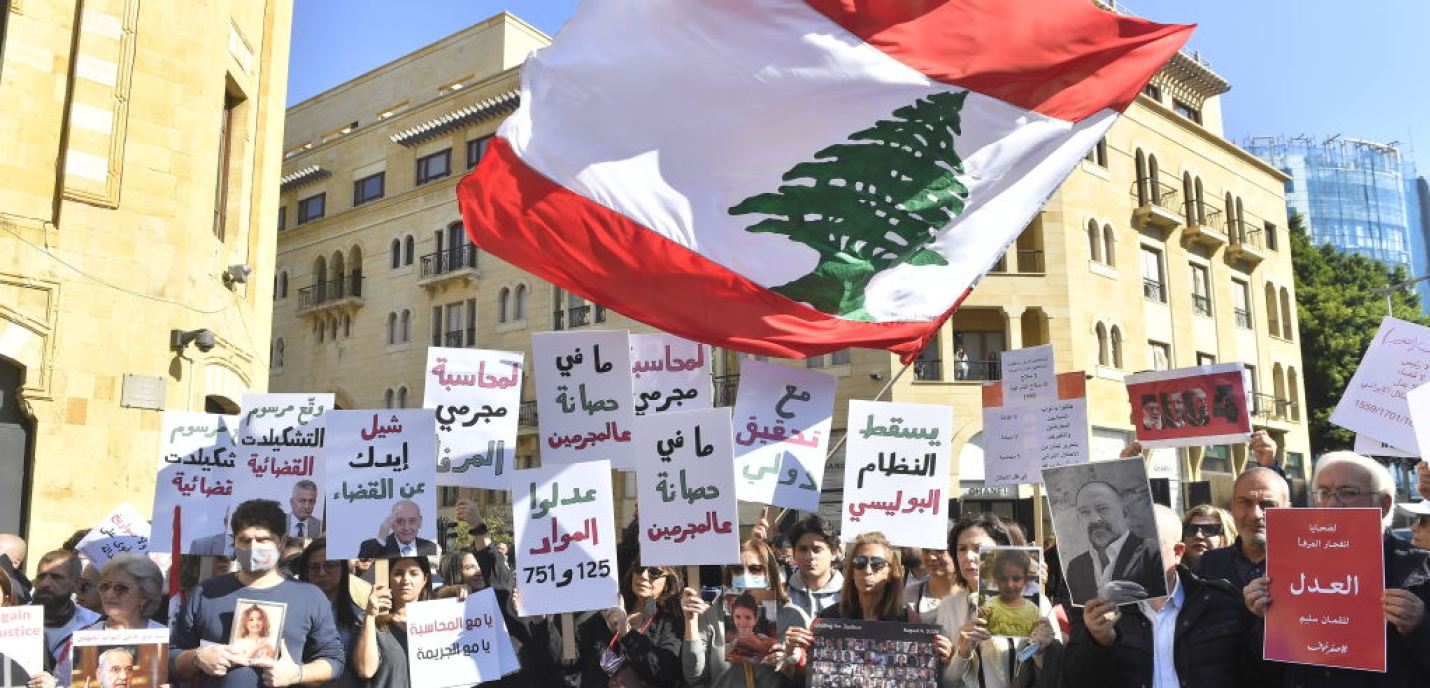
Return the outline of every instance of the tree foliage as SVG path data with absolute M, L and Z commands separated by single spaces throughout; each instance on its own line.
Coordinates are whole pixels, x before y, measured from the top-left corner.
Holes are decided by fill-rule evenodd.
M 1404 267 L 1389 268 L 1384 264 L 1366 256 L 1341 250 L 1329 244 L 1314 246 L 1300 216 L 1293 213 L 1290 219 L 1290 234 L 1306 391 L 1305 397 L 1312 450 L 1317 455 L 1328 451 L 1351 448 L 1355 433 L 1330 423 L 1329 417 L 1345 391 L 1386 312 L 1386 296 L 1370 291 L 1410 279 Z M 1422 317 L 1415 293 L 1409 288 L 1392 293 L 1393 315 L 1403 320 L 1430 326 L 1430 318 Z

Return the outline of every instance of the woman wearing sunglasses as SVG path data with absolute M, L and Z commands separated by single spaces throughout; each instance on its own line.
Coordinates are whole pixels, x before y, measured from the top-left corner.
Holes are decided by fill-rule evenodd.
M 980 552 L 984 547 L 1003 546 L 1026 546 L 1026 539 L 1020 528 L 989 513 L 964 516 L 955 525 L 949 535 L 949 551 L 953 556 L 959 582 L 963 589 L 943 601 L 935 612 L 935 622 L 955 638 L 955 651 L 944 672 L 943 687 L 1003 688 L 1046 684 L 1039 677 L 1056 677 L 1062 654 L 1062 644 L 1051 621 L 1051 607 L 1045 593 L 1037 595 L 1038 620 L 1029 640 L 1016 641 L 1010 638 L 994 638 L 988 629 L 988 621 L 980 616 L 975 600 L 980 587 Z M 1022 652 L 1031 642 L 1039 645 L 1030 657 Z
M 677 688 L 684 685 L 681 658 L 683 619 L 679 604 L 682 582 L 676 572 L 668 567 L 641 565 L 638 551 L 621 580 L 620 591 L 621 605 L 590 616 L 576 628 L 580 688 L 606 688 L 610 686 L 638 686 L 643 685 Z
M 682 592 L 682 606 L 685 622 L 685 638 L 682 655 L 685 680 L 690 684 L 713 688 L 777 688 L 787 683 L 776 667 L 784 654 L 778 644 L 772 650 L 757 642 L 739 647 L 753 653 L 765 650 L 763 657 L 751 659 L 748 679 L 744 663 L 729 661 L 725 625 L 726 591 L 709 604 L 705 603 L 697 590 L 687 587 Z M 779 633 L 793 626 L 804 626 L 804 617 L 790 602 L 781 576 L 775 551 L 765 541 L 752 539 L 743 543 L 740 552 L 741 564 L 724 567 L 723 587 L 743 589 L 742 599 L 748 596 L 761 607 L 772 601 L 777 609 L 776 625 Z M 748 605 L 738 605 L 734 613 L 742 619 L 749 614 Z
M 1201 504 L 1187 511 L 1182 518 L 1182 538 L 1186 548 L 1182 563 L 1189 568 L 1208 550 L 1222 548 L 1229 544 L 1228 535 L 1236 530 L 1229 512 L 1208 504 Z
M 155 563 L 147 557 L 126 552 L 112 558 L 101 567 L 98 589 L 101 601 L 102 615 L 98 621 L 75 630 L 119 630 L 161 628 L 166 626 L 150 618 L 160 612 L 165 603 L 163 573 Z M 62 651 L 56 667 L 55 677 L 60 685 L 71 685 L 73 665 L 72 639 Z
M 355 583 L 363 588 L 368 588 L 367 584 L 351 575 L 347 560 L 327 560 L 326 538 L 320 536 L 309 543 L 297 560 L 296 567 L 299 580 L 315 585 L 324 593 L 332 607 L 335 624 L 345 657 L 350 656 L 362 627 L 362 607 L 357 604 L 352 595 L 352 587 Z M 361 685 L 349 661 L 342 674 L 325 684 L 325 688 L 347 688 Z
M 924 548 L 922 552 L 922 560 L 929 575 L 926 580 L 909 583 L 904 590 L 904 603 L 908 608 L 910 620 L 926 623 L 934 623 L 936 611 L 941 602 L 959 590 L 958 574 L 949 551 L 944 549 L 932 549 Z

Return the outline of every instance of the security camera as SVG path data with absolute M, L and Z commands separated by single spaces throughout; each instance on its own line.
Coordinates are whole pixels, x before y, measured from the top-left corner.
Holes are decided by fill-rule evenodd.
M 216 345 L 215 335 L 207 329 L 203 329 L 198 332 L 194 340 L 195 344 L 200 351 L 205 352 L 211 351 Z
M 216 347 L 216 337 L 209 329 L 202 329 L 190 331 L 172 329 L 170 339 L 170 345 L 172 350 L 181 352 L 190 342 L 194 343 L 198 349 L 206 353 Z

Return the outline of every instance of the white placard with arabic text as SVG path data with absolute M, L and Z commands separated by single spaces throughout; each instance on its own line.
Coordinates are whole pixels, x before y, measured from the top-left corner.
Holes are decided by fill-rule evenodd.
M 294 495 L 309 496 L 315 492 L 319 497 L 307 516 L 318 521 L 314 532 L 320 532 L 323 518 L 324 470 L 322 464 L 326 437 L 325 416 L 333 407 L 334 394 L 306 393 L 244 394 L 237 439 L 239 456 L 232 500 L 234 506 L 252 499 L 275 500 L 291 517 L 297 509 L 307 510 L 307 502 L 296 499 Z M 293 505 L 296 501 L 301 505 L 296 509 Z
M 335 558 L 395 557 L 408 546 L 421 555 L 435 555 L 437 508 L 434 413 L 431 409 L 386 409 L 382 410 L 330 411 L 327 415 L 328 445 L 327 449 L 328 551 Z
M 575 612 L 609 608 L 617 605 L 616 541 L 610 462 L 592 461 L 516 471 L 513 476 L 513 518 L 516 544 L 516 584 L 521 591 L 519 612 L 521 616 Z
M 525 356 L 520 352 L 431 347 L 428 351 L 423 406 L 434 410 L 437 430 L 437 484 L 476 488 L 507 490 L 514 463 Z
M 728 407 L 676 413 L 661 413 L 637 419 L 635 448 L 637 464 L 640 513 L 641 563 L 672 566 L 738 563 L 740 538 Z
M 609 460 L 618 469 L 631 470 L 630 451 L 634 418 L 629 336 L 627 331 L 584 331 L 539 333 L 532 336 L 533 360 L 530 367 L 535 371 L 542 464 L 565 464 L 594 460 Z
M 1409 392 L 1430 382 L 1430 328 L 1389 317 L 1384 319 L 1330 418 L 1331 422 L 1358 433 L 1362 433 L 1416 456 L 1423 454 L 1417 442 L 1407 398 Z
M 1352 451 L 1368 456 L 1380 457 L 1413 458 L 1417 456 L 1375 439 L 1362 433 L 1356 433 L 1354 441 Z M 1412 395 L 1407 395 L 1407 401 L 1411 403 L 1412 418 L 1415 414 L 1414 396 L 1412 391 Z M 1427 438 L 1423 436 L 1417 436 L 1423 447 Z M 1416 423 L 1417 431 L 1420 425 Z
M 180 553 L 191 553 L 194 540 L 215 535 L 226 538 L 225 517 L 234 488 L 237 456 L 233 431 L 238 426 L 238 417 L 183 411 L 166 411 L 163 416 L 151 535 L 150 551 L 172 553 L 174 538 L 174 514 L 177 507 L 180 511 Z
M 694 342 L 666 333 L 631 334 L 634 405 L 635 414 L 640 415 L 708 409 L 712 406 L 711 381 L 711 359 L 708 345 Z
M 867 532 L 883 532 L 893 545 L 939 549 L 947 547 L 950 452 L 954 409 L 947 406 L 852 400 L 849 405 L 850 428 L 844 480 L 841 534 L 846 540 Z
M 147 556 L 151 532 L 150 523 L 139 514 L 127 501 L 116 507 L 90 530 L 88 534 L 76 544 L 78 551 L 86 556 L 96 568 L 100 568 L 110 559 L 120 554 L 129 553 Z
M 1054 349 L 1052 345 L 1043 345 L 1002 352 L 999 356 L 1004 398 L 1005 403 L 1024 402 L 1057 399 L 1058 393 L 1054 360 Z
M 837 386 L 835 378 L 827 374 L 745 359 L 742 363 L 741 376 L 734 416 L 736 491 L 738 499 L 807 511 L 818 510 Z
M 507 631 L 492 587 L 468 595 L 465 602 L 453 598 L 416 602 L 408 606 L 408 654 L 412 685 L 434 688 L 456 688 L 495 680 L 521 668 L 511 644 L 501 642 Z
M 983 409 L 985 485 L 993 486 L 1041 483 L 1041 469 L 1089 461 L 1091 456 L 1086 397 L 1007 404 Z

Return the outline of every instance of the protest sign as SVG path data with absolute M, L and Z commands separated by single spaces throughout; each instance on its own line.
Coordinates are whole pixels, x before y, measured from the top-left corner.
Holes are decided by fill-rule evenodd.
M 638 415 L 706 409 L 712 407 L 711 378 L 711 359 L 708 345 L 686 340 L 667 333 L 631 334 L 634 412 Z
M 274 659 L 279 656 L 287 607 L 286 603 L 260 600 L 238 599 L 235 604 L 229 649 L 247 659 Z
M 45 642 L 43 624 L 44 607 L 37 605 L 0 607 L 0 688 L 24 688 L 32 676 L 44 670 Z
M 1430 447 L 1430 384 L 1424 384 L 1410 391 L 1407 395 L 1407 403 L 1411 414 L 1418 447 Z
M 1201 446 L 1246 442 L 1252 433 L 1246 368 L 1240 363 L 1227 363 L 1134 374 L 1124 377 L 1136 421 L 1137 440 L 1146 448 Z
M 740 538 L 728 407 L 675 413 L 660 413 L 637 418 L 634 449 L 638 474 L 638 503 L 642 505 L 640 515 L 642 564 L 667 566 L 738 563 Z
M 1009 400 L 1006 382 L 988 384 L 982 387 L 985 486 L 1000 486 L 1036 483 L 1041 480 L 1040 469 L 1090 461 L 1091 453 L 1084 374 L 1080 372 L 1056 376 L 1052 398 L 1025 401 Z
M 1028 638 L 1040 620 L 1039 604 L 1034 596 L 1041 593 L 1039 581 L 1042 553 L 1041 547 L 980 547 L 979 588 L 975 599 L 981 617 L 987 621 L 986 629 L 996 637 Z
M 431 409 L 398 409 L 390 410 L 331 411 L 326 415 L 328 439 L 327 477 L 329 508 L 328 553 L 334 558 L 390 558 L 403 555 L 437 556 L 436 510 L 435 419 Z
M 110 559 L 120 554 L 127 553 L 146 555 L 149 551 L 151 530 L 149 522 L 141 516 L 127 501 L 115 508 L 91 529 L 88 534 L 77 543 L 76 547 L 96 568 L 100 568 Z
M 496 680 L 519 669 L 520 665 L 510 643 L 501 643 L 507 632 L 493 589 L 487 588 L 468 596 L 465 602 L 452 598 L 411 603 L 407 608 L 408 626 L 408 651 L 412 685 L 436 688 L 452 688 Z
M 617 604 L 616 547 L 610 465 L 606 460 L 522 470 L 513 474 L 513 514 L 518 566 L 516 583 L 521 590 L 519 614 L 525 616 L 605 609 Z
M 734 411 L 736 490 L 738 499 L 807 511 L 818 510 L 837 386 L 834 376 L 807 370 L 745 359 L 742 363 L 741 379 Z
M 1056 376 L 1054 370 L 1054 348 L 1050 344 L 1002 352 L 999 356 L 1001 367 L 1001 381 L 1005 402 L 1010 404 L 1017 403 L 1057 399 Z
M 1168 596 L 1161 546 L 1157 536 L 1151 492 L 1143 457 L 1069 465 L 1042 470 L 1064 575 L 1073 605 L 1082 606 L 1087 600 L 1098 597 L 1121 604 Z M 1115 559 L 1105 553 L 1109 546 L 1121 542 Z M 1094 567 L 1095 556 L 1100 564 Z
M 868 532 L 883 532 L 893 545 L 940 549 L 947 547 L 948 513 L 947 507 L 953 410 L 947 406 L 851 400 L 848 413 L 850 431 L 847 443 L 849 456 L 862 458 L 846 462 L 845 466 L 841 534 L 846 540 Z
M 809 685 L 813 688 L 865 688 L 894 685 L 903 688 L 937 688 L 940 684 L 941 672 L 933 642 L 934 636 L 945 633 L 938 625 L 909 623 L 834 619 L 818 619 L 811 627 L 814 639 L 809 649 Z
M 326 432 L 325 415 L 333 406 L 333 394 L 245 394 L 237 438 L 239 457 L 232 501 L 233 506 L 252 499 L 276 500 L 289 517 L 288 536 L 315 537 L 323 532 L 323 470 L 320 459 L 324 454 Z
M 1359 433 L 1363 433 L 1416 456 L 1422 455 L 1412 424 L 1411 408 L 1406 398 L 1409 392 L 1430 382 L 1430 328 L 1387 316 L 1383 321 L 1330 418 L 1332 423 Z
M 436 451 L 438 485 L 506 490 L 509 486 L 509 473 L 513 469 L 521 399 L 524 353 L 515 352 L 432 347 L 428 351 L 423 408 L 434 409 L 437 430 Z
M 1413 458 L 1417 455 L 1397 448 L 1361 433 L 1356 433 L 1352 451 L 1368 456 L 1402 458 Z M 1407 396 L 1407 400 L 1411 402 L 1412 417 L 1415 413 L 1414 396 Z M 1420 424 L 1416 422 L 1417 432 Z
M 1372 508 L 1280 508 L 1267 510 L 1267 575 L 1271 580 L 1269 593 L 1274 603 L 1267 608 L 1263 649 L 1265 659 L 1304 664 L 1384 672 L 1386 668 L 1386 620 L 1383 612 L 1384 568 L 1381 510 Z
M 778 615 L 778 603 L 771 588 L 747 589 L 730 587 L 724 589 L 718 600 L 724 627 L 726 661 L 760 664 L 774 651 L 779 649 L 780 630 L 777 623 Z
M 97 688 L 126 688 L 130 686 L 164 686 L 168 684 L 168 655 L 169 629 L 162 627 L 147 629 L 76 631 L 73 636 L 74 666 L 71 685 Z
M 180 411 L 165 411 L 163 420 L 153 513 L 151 551 L 178 554 L 193 554 L 194 540 L 227 532 L 225 519 L 233 491 L 237 457 L 234 433 L 239 417 Z M 180 511 L 180 552 L 174 552 L 174 514 L 176 506 Z
M 606 460 L 623 471 L 632 469 L 630 445 L 634 421 L 629 335 L 623 331 L 540 332 L 532 336 L 533 359 L 532 366 L 535 372 L 542 464 L 567 464 L 581 461 Z

